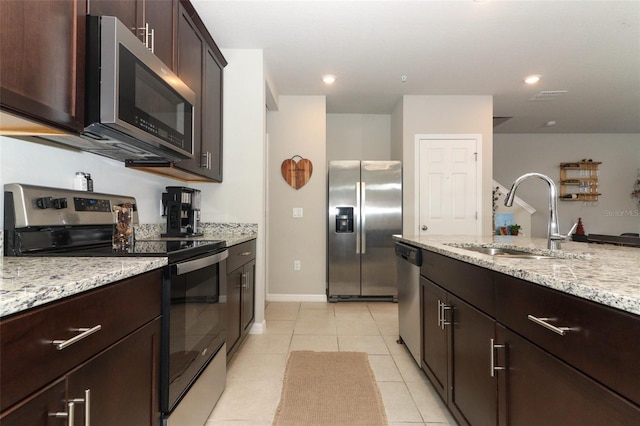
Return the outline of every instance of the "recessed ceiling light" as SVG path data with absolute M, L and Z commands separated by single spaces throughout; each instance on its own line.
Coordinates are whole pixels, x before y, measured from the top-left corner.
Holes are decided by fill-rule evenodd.
M 336 78 L 334 75 L 326 75 L 322 77 L 322 81 L 326 84 L 332 84 L 335 82 Z
M 526 77 L 525 76 L 524 82 L 527 84 L 534 84 L 540 81 L 541 77 L 541 75 L 530 75 Z

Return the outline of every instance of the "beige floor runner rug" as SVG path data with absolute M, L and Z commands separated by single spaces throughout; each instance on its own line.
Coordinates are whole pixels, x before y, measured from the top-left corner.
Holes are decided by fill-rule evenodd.
M 294 426 L 319 425 L 336 426 L 359 425 L 366 426 L 387 425 L 387 419 L 379 390 L 369 363 L 367 354 L 362 352 L 325 352 L 295 351 L 290 354 L 285 373 L 281 399 L 273 421 L 273 426 Z

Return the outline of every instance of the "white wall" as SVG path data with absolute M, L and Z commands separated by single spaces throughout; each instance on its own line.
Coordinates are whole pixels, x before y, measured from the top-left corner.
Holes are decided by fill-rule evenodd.
M 640 207 L 637 199 L 630 196 L 640 165 L 640 134 L 553 134 L 543 135 L 521 134 L 495 134 L 494 139 L 494 159 L 493 168 L 495 180 L 508 188 L 516 178 L 527 172 L 537 172 L 547 175 L 559 185 L 560 170 L 558 165 L 562 162 L 571 162 L 589 159 L 603 162 L 599 167 L 599 192 L 603 194 L 595 206 L 577 201 L 558 201 L 560 231 L 565 234 L 574 222 L 581 216 L 586 233 L 617 235 L 624 232 L 640 232 Z M 548 186 L 538 179 L 530 179 L 519 186 L 517 195 L 537 210 L 532 219 L 532 236 L 546 237 L 548 218 Z
M 288 300 L 317 301 L 326 300 L 326 210 L 327 206 L 326 143 L 326 101 L 324 96 L 279 96 L 279 111 L 267 113 L 267 126 L 269 135 L 268 158 L 268 216 L 267 220 L 268 246 L 268 300 Z M 312 161 L 313 172 L 308 183 L 297 191 L 288 185 L 281 175 L 281 165 L 284 160 L 292 158 L 296 154 Z M 303 218 L 293 218 L 291 212 L 294 207 L 303 209 Z M 293 260 L 301 260 L 301 270 L 293 271 Z
M 327 138 L 326 149 L 327 162 L 334 160 L 390 160 L 390 148 L 391 116 L 382 114 L 327 114 L 326 119 L 327 128 L 326 133 Z
M 72 189 L 75 172 L 82 171 L 91 173 L 95 192 L 112 193 L 135 196 L 139 209 L 139 219 L 141 223 L 164 223 L 165 219 L 161 217 L 161 194 L 169 185 L 183 185 L 182 181 L 166 178 L 135 170 L 125 168 L 123 163 L 93 154 L 0 136 L 0 186 L 9 183 L 21 183 Z M 0 199 L 0 208 L 4 200 Z
M 391 160 L 399 161 L 403 161 L 403 104 L 404 106 L 403 100 L 399 101 L 391 115 L 390 132 L 391 136 L 390 146 Z
M 489 233 L 491 229 L 492 208 L 491 203 L 492 179 L 493 131 L 492 125 L 493 101 L 491 96 L 405 96 L 392 115 L 394 126 L 391 134 L 396 135 L 398 131 L 397 126 L 402 125 L 403 189 L 403 232 L 407 234 L 412 233 L 416 225 L 414 192 L 415 188 L 415 134 L 482 134 L 482 152 L 478 154 L 482 157 L 482 193 L 478 195 L 482 201 L 481 218 L 481 228 L 483 233 Z M 399 151 L 393 142 L 394 155 Z
M 222 184 L 202 183 L 188 185 L 202 190 L 203 203 L 201 215 L 204 222 L 221 222 L 258 223 L 256 276 L 255 331 L 259 332 L 264 324 L 264 312 L 266 293 L 266 220 L 265 216 L 266 194 L 266 171 L 265 167 L 266 149 L 265 143 L 266 127 L 264 58 L 262 49 L 223 49 L 222 52 L 228 63 L 224 70 L 223 127 L 223 180 Z

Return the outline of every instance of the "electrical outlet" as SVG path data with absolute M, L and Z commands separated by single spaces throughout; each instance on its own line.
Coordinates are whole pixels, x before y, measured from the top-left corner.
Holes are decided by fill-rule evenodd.
M 301 270 L 301 264 L 300 260 L 294 260 L 293 265 L 293 269 L 297 271 Z
M 303 216 L 303 208 L 293 208 L 293 217 L 296 218 L 302 218 Z

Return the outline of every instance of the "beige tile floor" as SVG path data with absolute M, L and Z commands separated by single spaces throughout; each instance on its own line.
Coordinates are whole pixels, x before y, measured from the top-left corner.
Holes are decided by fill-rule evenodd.
M 283 377 L 288 353 L 295 350 L 334 351 L 366 351 L 383 399 L 388 420 L 391 426 L 441 425 L 456 424 L 425 376 L 404 346 L 396 343 L 398 336 L 398 323 L 397 304 L 383 302 L 302 303 L 271 302 L 265 308 L 266 334 L 249 335 L 229 364 L 226 388 L 205 426 L 266 426 L 271 424 L 280 396 Z

